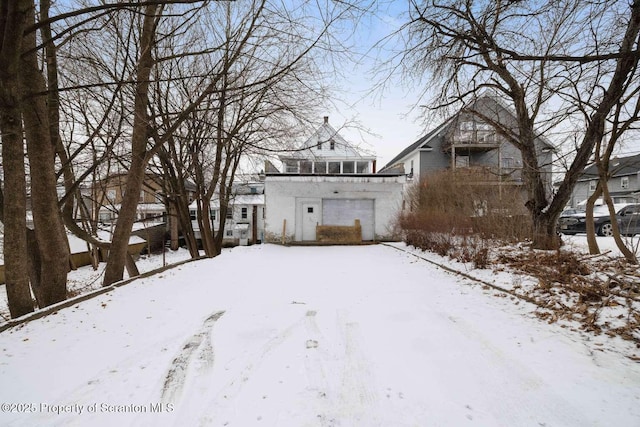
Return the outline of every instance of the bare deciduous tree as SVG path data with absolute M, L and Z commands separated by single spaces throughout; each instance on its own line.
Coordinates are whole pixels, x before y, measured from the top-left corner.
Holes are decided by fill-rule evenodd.
M 436 104 L 441 107 L 464 103 L 489 90 L 506 100 L 514 107 L 517 120 L 516 130 L 493 123 L 499 133 L 520 150 L 523 161 L 523 178 L 527 193 L 526 205 L 533 220 L 533 244 L 539 248 L 556 248 L 560 242 L 556 234 L 557 218 L 569 199 L 574 185 L 592 154 L 594 146 L 603 136 L 605 123 L 616 103 L 624 97 L 627 82 L 636 80 L 638 37 L 640 30 L 640 3 L 635 1 L 628 5 L 613 1 L 593 2 L 570 0 L 543 3 L 533 2 L 451 0 L 447 1 L 412 1 L 408 23 L 401 32 L 409 35 L 409 45 L 401 55 L 407 75 L 428 71 L 441 89 L 436 94 Z M 540 175 L 541 169 L 536 155 L 535 138 L 548 132 L 581 108 L 586 118 L 574 158 L 555 194 L 549 194 Z M 575 87 L 592 95 L 589 103 L 578 105 L 572 97 Z M 605 20 L 617 22 L 613 27 L 597 28 Z M 579 82 L 596 81 L 602 86 L 590 87 Z M 483 111 L 472 111 L 481 117 Z

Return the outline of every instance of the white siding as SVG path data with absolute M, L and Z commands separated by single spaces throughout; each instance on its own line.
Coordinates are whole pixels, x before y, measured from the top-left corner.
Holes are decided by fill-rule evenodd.
M 284 231 L 287 240 L 299 241 L 303 239 L 303 205 L 316 204 L 322 208 L 324 200 L 356 200 L 365 199 L 373 201 L 373 238 L 378 239 L 388 238 L 390 234 L 390 226 L 402 206 L 402 187 L 405 181 L 405 177 L 363 176 L 364 177 L 298 176 L 268 175 L 265 182 L 265 198 L 266 212 L 265 229 L 267 234 L 266 239 L 277 240 L 282 239 L 283 227 L 286 219 L 286 225 Z M 349 225 L 353 224 L 354 216 Z

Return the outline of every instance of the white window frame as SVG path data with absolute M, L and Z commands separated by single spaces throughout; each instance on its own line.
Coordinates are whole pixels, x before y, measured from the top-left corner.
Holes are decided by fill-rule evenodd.
M 597 184 L 597 180 L 590 180 L 589 183 L 589 191 L 593 192 L 594 191 L 596 190 Z
M 620 187 L 623 189 L 628 189 L 629 187 L 629 177 L 627 176 L 625 176 L 620 178 Z

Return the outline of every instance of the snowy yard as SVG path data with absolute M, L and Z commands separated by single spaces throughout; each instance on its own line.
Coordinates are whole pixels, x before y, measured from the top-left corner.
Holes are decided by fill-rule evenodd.
M 253 426 L 640 426 L 640 364 L 627 357 L 630 344 L 617 338 L 588 336 L 557 324 L 547 324 L 533 315 L 533 305 L 495 296 L 496 292 L 444 271 L 416 257 L 387 246 L 331 247 L 286 247 L 265 245 L 235 248 L 214 259 L 190 263 L 135 282 L 46 317 L 0 333 L 0 425 L 18 425 Z

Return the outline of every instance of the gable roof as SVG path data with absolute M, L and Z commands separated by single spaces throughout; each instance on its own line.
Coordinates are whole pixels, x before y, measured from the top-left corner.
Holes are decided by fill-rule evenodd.
M 361 153 L 350 143 L 341 136 L 335 128 L 329 124 L 328 116 L 325 116 L 323 122 L 305 142 L 301 144 L 298 151 L 291 152 L 280 156 L 281 159 L 307 159 L 312 158 L 316 159 L 329 158 L 350 158 L 348 157 L 360 158 L 375 159 L 375 156 L 367 155 Z M 330 148 L 332 142 L 333 144 L 333 149 Z
M 429 146 L 429 141 L 433 139 L 446 125 L 454 119 L 450 118 L 428 133 L 424 136 L 419 139 L 406 148 L 383 167 L 380 171 L 380 173 L 393 168 L 405 157 L 410 154 L 416 150 L 421 149 L 430 149 L 433 147 Z
M 611 159 L 609 163 L 609 171 L 612 177 L 616 177 L 637 174 L 640 170 L 640 154 L 622 157 L 616 157 Z M 593 164 L 584 169 L 582 174 L 580 180 L 589 180 L 598 177 L 597 165 Z
M 473 114 L 470 109 L 475 105 L 485 103 L 491 103 L 494 107 L 493 113 L 497 122 L 503 113 L 515 121 L 515 115 L 512 110 L 506 106 L 496 97 L 488 95 L 483 95 L 469 103 L 452 116 L 434 129 L 403 150 L 400 154 L 395 157 L 382 168 L 381 172 L 388 168 L 391 168 L 410 154 L 418 149 L 429 148 L 433 148 L 428 144 L 444 130 L 457 120 L 462 114 Z M 555 147 L 542 135 L 536 135 L 537 140 L 547 148 L 555 150 Z

